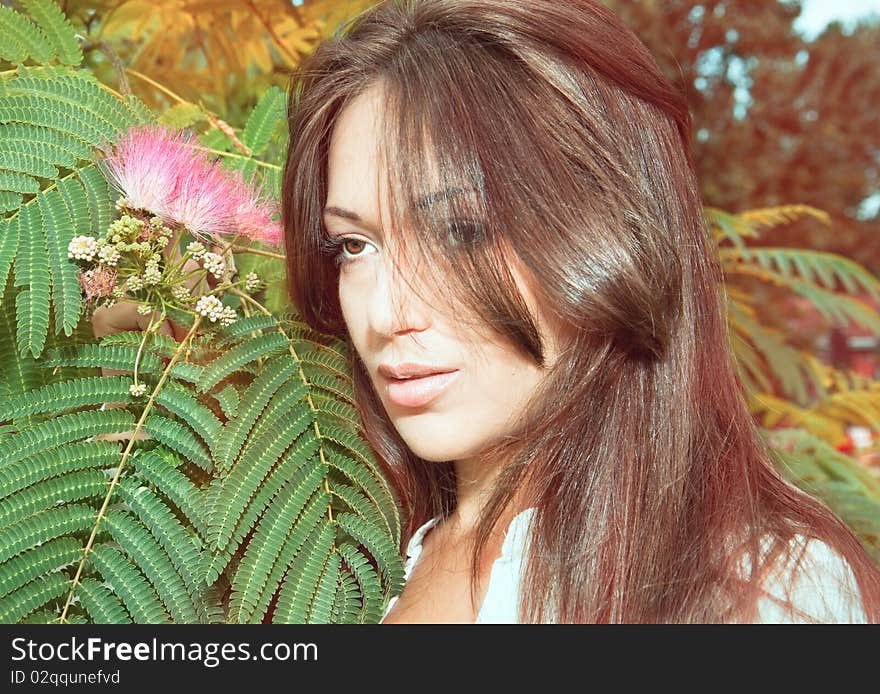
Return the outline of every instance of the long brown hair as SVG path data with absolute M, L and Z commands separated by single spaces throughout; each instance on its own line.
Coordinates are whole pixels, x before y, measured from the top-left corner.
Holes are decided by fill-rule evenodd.
M 521 592 L 520 622 L 687 622 L 753 620 L 762 577 L 791 553 L 789 542 L 797 535 L 820 538 L 851 564 L 869 620 L 880 615 L 880 572 L 851 532 L 827 507 L 783 480 L 748 410 L 729 347 L 722 274 L 708 233 L 691 158 L 691 119 L 685 97 L 663 74 L 645 46 L 610 10 L 593 0 L 391 0 L 359 15 L 302 62 L 291 84 L 289 112 L 290 143 L 283 184 L 283 208 L 291 299 L 312 328 L 348 339 L 338 300 L 338 272 L 323 242 L 329 140 L 336 118 L 349 101 L 372 85 L 381 85 L 385 110 L 382 138 L 395 239 L 443 282 L 439 288 L 499 335 L 543 366 L 542 338 L 508 271 L 512 257 L 528 272 L 540 300 L 566 337 L 566 347 L 512 434 L 483 453 L 505 464 L 474 536 L 472 588 L 486 541 L 515 497 L 535 507 Z M 416 528 L 437 514 L 448 516 L 456 504 L 453 462 L 425 462 L 408 449 L 389 420 L 359 359 L 352 348 L 352 372 L 365 435 L 400 496 L 407 522 L 403 546 Z M 437 192 L 452 185 L 441 206 L 423 204 Z M 744 557 L 755 557 L 749 576 L 738 570 Z

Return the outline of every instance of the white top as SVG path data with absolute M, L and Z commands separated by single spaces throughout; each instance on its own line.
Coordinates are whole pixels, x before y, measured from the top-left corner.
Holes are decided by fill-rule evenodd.
M 813 538 L 807 545 L 804 557 L 796 575 L 792 575 L 791 563 L 782 566 L 765 588 L 767 595 L 759 604 L 759 623 L 790 623 L 807 622 L 834 623 L 863 623 L 867 621 L 853 572 L 848 563 L 825 543 Z M 518 602 L 523 559 L 526 554 L 530 519 L 536 509 L 532 506 L 517 514 L 512 520 L 505 535 L 501 555 L 493 564 L 485 597 L 475 623 L 518 623 Z M 420 526 L 411 537 L 406 550 L 405 580 L 408 580 L 422 552 L 422 541 L 427 532 L 441 519 L 438 515 Z M 791 587 L 791 602 L 804 616 L 793 616 L 773 598 L 784 599 L 787 584 Z M 390 601 L 383 616 L 382 622 L 399 599 L 396 595 Z M 794 541 L 803 543 L 803 536 L 797 536 Z

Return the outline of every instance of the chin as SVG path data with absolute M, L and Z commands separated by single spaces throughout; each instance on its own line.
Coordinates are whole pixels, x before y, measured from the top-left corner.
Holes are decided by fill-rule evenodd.
M 421 424 L 417 425 L 399 421 L 394 423 L 401 437 L 411 451 L 420 458 L 432 462 L 446 462 L 466 457 L 470 447 L 462 445 L 453 432 L 435 428 Z

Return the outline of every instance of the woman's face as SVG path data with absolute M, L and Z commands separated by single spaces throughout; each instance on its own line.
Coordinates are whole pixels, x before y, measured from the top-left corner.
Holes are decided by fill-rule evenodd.
M 400 274 L 413 271 L 401 265 L 394 251 L 394 239 L 388 237 L 379 220 L 388 219 L 388 201 L 379 159 L 379 90 L 376 86 L 359 95 L 340 114 L 332 134 L 328 164 L 329 185 L 324 218 L 328 234 L 336 240 L 346 239 L 338 254 L 349 260 L 341 265 L 338 290 L 342 312 L 351 339 L 390 418 L 403 440 L 416 455 L 431 461 L 463 460 L 478 455 L 485 446 L 505 435 L 558 356 L 558 346 L 521 273 L 511 266 L 511 271 L 540 329 L 545 349 L 546 368 L 541 368 L 499 337 L 487 337 L 488 328 L 475 332 L 471 322 L 456 321 L 456 308 L 441 306 L 439 301 L 425 301 L 409 288 Z M 408 363 L 423 365 L 429 370 L 449 373 L 398 382 L 382 370 Z M 418 286 L 430 288 L 430 282 L 418 275 Z

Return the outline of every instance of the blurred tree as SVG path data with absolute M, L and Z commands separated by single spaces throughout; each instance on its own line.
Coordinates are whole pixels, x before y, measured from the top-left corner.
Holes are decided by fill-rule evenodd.
M 773 244 L 805 246 L 847 255 L 876 273 L 880 272 L 880 213 L 860 220 L 859 208 L 865 199 L 880 192 L 880 118 L 876 115 L 880 96 L 880 24 L 861 24 L 848 36 L 836 22 L 812 42 L 805 41 L 792 27 L 800 12 L 800 2 L 737 0 L 605 0 L 646 43 L 668 75 L 687 92 L 695 122 L 695 155 L 706 204 L 733 211 L 787 204 L 809 204 L 830 213 L 831 230 L 805 218 L 773 233 Z
M 288 71 L 344 20 L 371 5 L 370 0 L 309 0 L 300 6 L 286 0 L 201 0 L 197 3 L 177 0 L 68 0 L 64 5 L 66 15 L 85 32 L 87 65 L 106 83 L 123 82 L 127 77 L 112 74 L 124 65 L 133 91 L 150 105 L 159 108 L 180 104 L 179 100 L 157 85 L 167 88 L 182 100 L 195 104 L 235 125 L 240 125 L 261 94 L 271 85 L 286 87 Z

